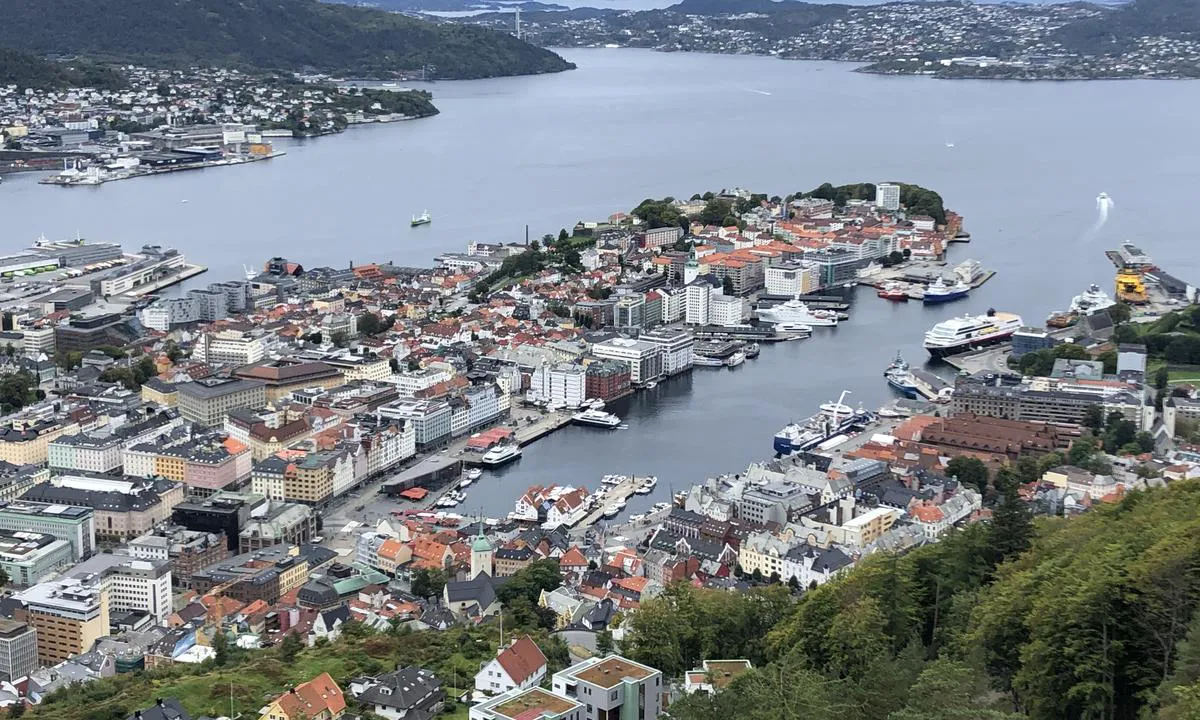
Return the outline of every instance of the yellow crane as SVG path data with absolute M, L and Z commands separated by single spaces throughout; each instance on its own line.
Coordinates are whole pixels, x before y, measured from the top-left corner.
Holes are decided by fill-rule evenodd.
M 1123 269 L 1116 274 L 1116 294 L 1118 300 L 1132 304 L 1144 304 L 1147 300 L 1146 288 L 1143 276 L 1138 272 L 1127 269 Z

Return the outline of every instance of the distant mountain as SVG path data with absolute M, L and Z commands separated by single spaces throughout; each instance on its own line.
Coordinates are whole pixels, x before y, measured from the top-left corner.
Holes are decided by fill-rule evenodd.
M 325 2 L 378 8 L 391 11 L 406 12 L 457 12 L 480 11 L 511 11 L 519 8 L 522 12 L 561 11 L 567 10 L 569 6 L 535 0 L 528 0 L 520 2 L 513 2 L 509 0 L 321 0 Z
M 575 67 L 557 55 L 506 34 L 474 26 L 432 23 L 376 9 L 322 3 L 312 0 L 30 0 L 5 0 L 0 28 L 0 45 L 40 55 L 81 55 L 99 59 L 137 62 L 235 65 L 290 71 L 308 70 L 359 75 L 387 75 L 433 65 L 437 79 L 455 79 L 555 72 Z
M 34 55 L 0 47 L 0 85 L 16 85 L 19 89 L 38 88 L 94 87 L 104 89 L 119 89 L 125 85 L 124 78 L 114 70 L 84 62 L 63 63 L 47 60 Z

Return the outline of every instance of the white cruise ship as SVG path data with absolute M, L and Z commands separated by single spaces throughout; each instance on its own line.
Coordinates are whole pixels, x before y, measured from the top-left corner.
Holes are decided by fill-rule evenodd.
M 1023 324 L 1020 315 L 989 310 L 986 315 L 956 317 L 937 324 L 925 334 L 924 346 L 931 356 L 938 358 L 971 350 L 1008 339 Z
M 836 326 L 838 322 L 838 315 L 834 311 L 810 309 L 807 304 L 797 298 L 792 299 L 780 304 L 766 308 L 761 308 L 756 311 L 757 317 L 764 321 L 774 323 L 788 323 L 812 326 Z
M 488 466 L 499 466 L 516 459 L 521 456 L 521 449 L 515 444 L 502 444 L 494 447 L 487 451 L 481 459 L 481 463 Z
M 589 409 L 585 411 L 572 416 L 573 421 L 580 424 L 592 425 L 609 428 L 616 428 L 621 424 L 621 420 L 617 415 L 594 409 Z

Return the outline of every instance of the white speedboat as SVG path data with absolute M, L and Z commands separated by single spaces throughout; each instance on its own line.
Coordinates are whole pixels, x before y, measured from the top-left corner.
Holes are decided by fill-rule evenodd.
M 458 488 L 466 488 L 472 484 L 473 480 L 468 476 L 463 478 L 459 483 Z
M 483 473 L 480 469 L 476 468 L 472 468 L 467 472 L 466 476 L 469 480 L 473 481 L 479 479 Z
M 635 493 L 644 495 L 652 492 L 655 488 L 657 484 L 657 478 L 652 476 L 635 490 Z
M 658 384 L 657 381 L 651 381 L 646 384 L 646 389 L 652 389 L 656 388 Z
M 614 414 L 592 409 L 590 409 L 572 416 L 573 421 L 579 424 L 592 425 L 607 428 L 615 428 L 621 425 L 621 419 Z
M 482 464 L 492 467 L 500 466 L 521 456 L 521 450 L 517 445 L 505 443 L 494 447 L 486 452 L 481 459 Z
M 597 398 L 586 401 L 587 406 L 591 409 L 598 410 L 602 410 L 605 408 L 606 404 L 604 400 Z
M 602 512 L 603 517 L 611 519 L 620 513 L 620 509 L 614 505 L 610 505 L 605 507 Z
M 738 351 L 729 356 L 724 363 L 729 367 L 735 367 L 744 363 L 746 357 L 744 352 Z

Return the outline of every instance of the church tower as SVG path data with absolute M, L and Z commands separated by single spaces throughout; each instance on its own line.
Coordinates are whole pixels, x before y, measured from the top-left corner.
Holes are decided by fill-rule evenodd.
M 493 564 L 494 548 L 490 541 L 483 535 L 483 524 L 480 520 L 478 534 L 471 542 L 471 564 L 470 575 L 472 579 L 485 572 L 490 576 L 494 575 Z

